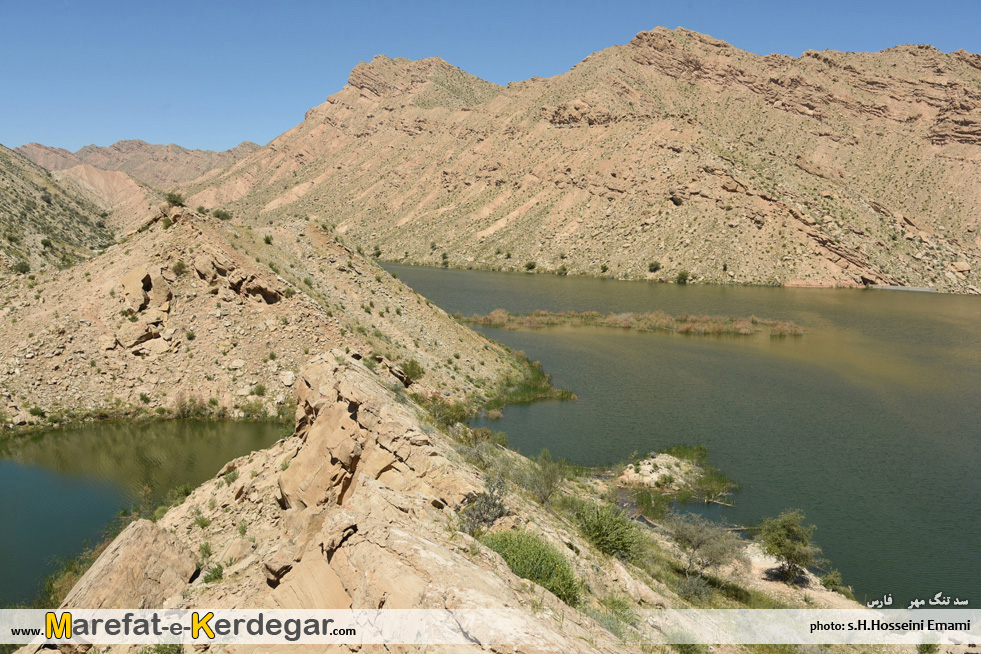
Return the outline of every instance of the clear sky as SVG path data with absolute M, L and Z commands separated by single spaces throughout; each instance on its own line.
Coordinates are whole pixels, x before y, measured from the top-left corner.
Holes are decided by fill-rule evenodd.
M 876 0 L 766 1 L 711 0 L 556 2 L 377 1 L 321 2 L 294 0 L 185 1 L 0 0 L 0 143 L 12 148 L 33 141 L 74 150 L 88 144 L 106 145 L 124 138 L 218 150 L 249 140 L 264 144 L 301 121 L 305 112 L 342 88 L 352 67 L 380 53 L 412 59 L 437 55 L 472 74 L 497 83 L 562 73 L 592 52 L 629 41 L 637 32 L 661 25 L 701 31 L 758 54 L 776 52 L 797 56 L 806 50 L 876 51 L 902 43 L 928 43 L 944 51 L 962 49 L 981 53 L 981 0 Z

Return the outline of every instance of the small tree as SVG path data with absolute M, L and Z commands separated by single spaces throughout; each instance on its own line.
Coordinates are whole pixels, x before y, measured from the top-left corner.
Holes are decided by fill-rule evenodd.
M 167 204 L 173 207 L 185 207 L 185 200 L 183 196 L 179 193 L 174 192 L 170 192 L 165 195 L 165 200 Z
M 682 552 L 686 564 L 685 575 L 689 578 L 693 574 L 702 575 L 706 570 L 714 569 L 734 561 L 744 562 L 746 559 L 740 539 L 716 524 L 701 516 L 693 515 L 676 516 L 667 523 L 668 531 Z
M 532 463 L 520 473 L 519 483 L 531 492 L 536 500 L 545 505 L 558 489 L 560 484 L 569 474 L 569 465 L 564 461 L 557 461 L 553 460 L 548 449 L 543 449 L 538 457 L 532 458 Z
M 810 540 L 817 526 L 804 524 L 804 514 L 801 510 L 784 511 L 776 518 L 768 518 L 759 526 L 756 538 L 766 553 L 775 557 L 780 561 L 780 573 L 784 580 L 791 583 L 810 566 L 815 565 L 821 552 L 820 548 Z

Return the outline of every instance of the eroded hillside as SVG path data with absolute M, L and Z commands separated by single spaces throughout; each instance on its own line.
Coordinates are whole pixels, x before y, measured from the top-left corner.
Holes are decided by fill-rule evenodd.
M 231 207 L 244 221 L 276 221 L 303 216 L 336 224 L 340 233 L 381 258 L 420 264 L 580 274 L 670 280 L 687 270 L 695 281 L 819 285 L 895 284 L 933 287 L 950 292 L 978 292 L 981 245 L 981 56 L 965 52 L 943 53 L 928 46 L 902 46 L 876 53 L 807 52 L 799 58 L 780 55 L 761 57 L 692 31 L 658 28 L 587 58 L 565 74 L 495 86 L 436 59 L 413 61 L 378 57 L 353 69 L 347 86 L 307 114 L 304 122 L 207 181 L 186 186 L 194 204 Z

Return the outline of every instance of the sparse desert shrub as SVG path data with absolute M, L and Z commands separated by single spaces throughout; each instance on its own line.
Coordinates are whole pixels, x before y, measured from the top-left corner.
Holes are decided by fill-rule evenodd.
M 648 270 L 651 274 L 659 271 L 661 267 L 661 263 L 658 261 L 653 261 L 648 264 Z
M 196 332 L 190 330 L 186 332 L 185 336 L 187 341 L 191 341 L 195 340 L 196 336 Z
M 165 216 L 162 220 L 161 222 L 163 230 L 167 230 L 172 224 L 172 220 L 168 217 Z
M 170 192 L 165 195 L 165 200 L 167 204 L 173 207 L 185 207 L 185 200 L 183 196 L 179 193 L 174 192 Z
M 522 468 L 518 474 L 518 481 L 521 486 L 528 489 L 539 503 L 546 504 L 559 488 L 561 482 L 569 476 L 570 467 L 567 462 L 553 460 L 548 449 L 543 449 L 538 457 L 533 458 L 526 467 Z
M 213 216 L 218 219 L 224 221 L 231 220 L 233 216 L 232 213 L 223 209 L 215 209 L 212 213 Z
M 266 395 L 266 388 L 262 383 L 254 385 L 251 390 L 251 394 L 260 397 Z
M 273 237 L 270 235 L 266 235 L 263 240 L 265 244 L 270 245 L 271 245 L 273 241 Z
M 535 269 L 537 265 L 535 261 L 529 261 L 524 264 L 524 268 L 528 271 L 534 270 Z
M 707 570 L 718 568 L 735 560 L 746 561 L 742 543 L 738 538 L 720 526 L 701 516 L 693 515 L 683 515 L 672 518 L 667 525 L 669 533 L 681 551 L 685 567 L 684 571 L 686 576 L 701 575 Z
M 489 534 L 481 540 L 489 548 L 500 554 L 512 572 L 518 576 L 533 581 L 550 591 L 568 605 L 575 606 L 579 603 L 582 591 L 582 585 L 575 575 L 570 565 L 560 551 L 541 538 L 527 531 L 517 530 Z
M 677 273 L 676 278 L 676 283 L 681 284 L 687 284 L 690 274 L 688 270 L 682 270 Z
M 184 275 L 187 271 L 187 265 L 182 261 L 177 261 L 172 265 L 171 269 L 174 274 L 179 276 Z
M 29 273 L 31 269 L 29 264 L 25 261 L 17 261 L 12 265 L 12 269 L 15 273 L 24 274 Z
M 488 491 L 477 494 L 458 514 L 461 530 L 475 537 L 479 536 L 485 529 L 491 526 L 500 518 L 508 513 L 502 497 L 504 483 L 503 479 L 499 478 L 496 482 L 488 485 Z
M 607 264 L 601 264 L 600 269 L 601 273 L 606 273 L 609 269 Z

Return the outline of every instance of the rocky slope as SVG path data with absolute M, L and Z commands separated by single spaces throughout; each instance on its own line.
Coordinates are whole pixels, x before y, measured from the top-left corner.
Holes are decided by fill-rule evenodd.
M 587 58 L 565 74 L 495 86 L 435 59 L 416 61 L 378 57 L 353 69 L 346 87 L 309 112 L 303 123 L 204 182 L 184 186 L 196 205 L 229 206 L 246 222 L 307 216 L 337 224 L 339 231 L 382 258 L 424 264 L 519 270 L 534 263 L 536 271 L 669 280 L 688 270 L 695 281 L 824 285 L 892 284 L 936 287 L 949 292 L 978 292 L 981 261 L 981 56 L 965 52 L 943 53 L 928 46 L 901 46 L 877 53 L 806 52 L 799 58 L 780 55 L 758 56 L 695 32 L 659 28 Z
M 25 266 L 34 271 L 62 268 L 91 256 L 94 251 L 112 243 L 112 233 L 100 208 L 87 197 L 69 184 L 64 184 L 48 172 L 7 148 L 0 146 L 0 278 L 7 276 L 15 265 Z
M 107 171 L 121 171 L 138 181 L 158 189 L 167 189 L 179 183 L 196 179 L 211 171 L 227 167 L 260 147 L 256 143 L 245 142 L 227 151 L 190 150 L 174 144 L 166 145 L 150 144 L 140 140 L 126 140 L 104 147 L 92 145 L 86 146 L 73 153 L 68 150 L 32 143 L 19 147 L 16 151 L 37 164 L 51 171 L 73 168 L 85 164 Z
M 338 346 L 366 359 L 393 382 L 405 378 L 399 364 L 414 359 L 425 373 L 411 390 L 455 400 L 487 398 L 504 377 L 522 373 L 514 357 L 459 324 L 371 262 L 338 243 L 320 227 L 299 219 L 256 231 L 181 208 L 167 208 L 100 255 L 66 271 L 0 277 L 0 413 L 0 423 L 58 423 L 78 415 L 129 412 L 134 408 L 165 411 L 211 404 L 239 416 L 244 411 L 273 413 L 288 401 L 299 367 L 312 355 Z
M 125 529 L 70 592 L 63 606 L 81 608 L 432 608 L 513 610 L 511 652 L 639 652 L 664 638 L 654 625 L 636 617 L 615 636 L 617 620 L 604 622 L 601 598 L 620 597 L 621 614 L 686 603 L 643 567 L 602 555 L 561 515 L 528 500 L 518 487 L 506 495 L 506 516 L 494 520 L 491 531 L 529 530 L 558 548 L 589 592 L 578 610 L 564 604 L 548 590 L 514 575 L 500 556 L 460 530 L 457 512 L 486 490 L 493 471 L 526 465 L 519 455 L 496 446 L 483 447 L 482 455 L 493 462 L 477 469 L 463 459 L 473 451 L 434 427 L 415 403 L 397 398 L 384 380 L 339 349 L 314 358 L 297 379 L 296 433 L 272 447 L 229 462 L 221 472 L 155 521 L 138 520 Z M 764 581 L 765 570 L 774 563 L 758 557 L 753 567 L 728 571 L 727 578 L 758 591 L 774 593 L 784 605 L 847 608 L 858 606 L 817 586 L 803 591 Z M 671 557 L 671 544 L 650 530 L 652 558 Z M 209 651 L 266 651 L 270 648 L 213 646 Z M 345 651 L 348 647 L 306 647 L 303 651 Z M 478 649 L 504 652 L 500 643 Z M 132 651 L 121 646 L 100 651 Z M 457 651 L 451 647 L 435 647 L 433 651 Z

